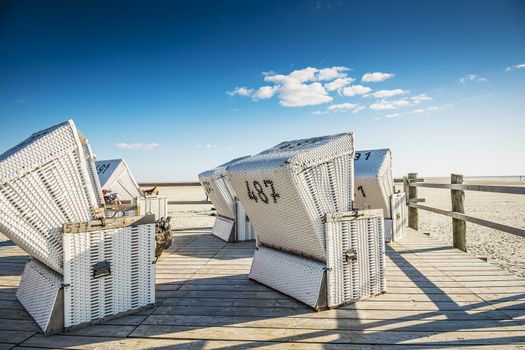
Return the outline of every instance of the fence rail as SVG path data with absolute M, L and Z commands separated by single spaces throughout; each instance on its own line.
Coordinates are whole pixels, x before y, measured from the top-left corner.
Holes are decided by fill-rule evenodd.
M 201 187 L 201 184 L 198 182 L 143 182 L 138 184 L 141 187 Z M 209 200 L 206 194 L 206 200 L 196 201 L 168 201 L 168 204 L 173 205 L 206 205 L 213 204 Z
M 487 185 L 463 184 L 463 175 L 455 174 L 451 174 L 451 184 L 427 183 L 417 177 L 417 173 L 411 173 L 403 179 L 406 193 L 408 191 L 407 203 L 409 210 L 409 226 L 414 229 L 418 230 L 419 226 L 419 217 L 418 210 L 424 210 L 446 216 L 452 218 L 454 247 L 466 251 L 466 222 L 468 222 L 482 226 L 513 234 L 518 236 L 525 237 L 525 229 L 510 226 L 466 215 L 464 211 L 464 204 L 465 198 L 464 191 L 474 191 L 509 194 L 525 195 L 525 187 L 519 186 L 501 186 Z M 452 210 L 450 211 L 419 204 L 417 203 L 426 201 L 418 197 L 417 188 L 425 188 L 448 189 L 451 191 Z
M 138 184 L 141 187 L 196 187 L 200 187 L 201 186 L 199 182 L 143 182 Z

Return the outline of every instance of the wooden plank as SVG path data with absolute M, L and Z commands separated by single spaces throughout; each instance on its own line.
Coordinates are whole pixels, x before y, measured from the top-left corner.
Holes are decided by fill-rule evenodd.
M 473 217 L 468 215 L 431 207 L 418 204 L 410 203 L 409 208 L 421 209 L 450 217 L 479 225 L 490 228 L 520 236 L 525 238 L 525 229 L 522 229 L 502 224 L 497 223 L 482 219 Z
M 166 306 L 187 306 L 210 307 L 240 307 L 263 308 L 292 308 L 296 310 L 301 310 L 304 312 L 312 312 L 307 307 L 291 299 L 227 299 L 205 298 L 169 297 L 164 300 L 163 305 Z
M 358 331 L 366 330 L 389 331 L 402 329 L 403 331 L 418 332 L 438 331 L 451 332 L 459 329 L 470 332 L 489 331 L 524 331 L 525 321 L 507 321 L 503 322 L 494 320 L 474 320 L 466 324 L 462 321 L 440 320 L 432 321 L 410 320 L 399 323 L 395 322 L 383 322 L 375 320 L 316 318 L 262 318 L 239 316 L 232 316 L 226 317 L 222 316 L 210 317 L 206 316 L 176 315 L 152 315 L 146 319 L 142 325 L 180 326 L 201 327 L 224 327 L 247 328 L 296 328 L 320 330 L 349 330 Z
M 0 330 L 0 339 L 1 339 L 8 342 L 13 344 L 17 344 L 22 342 L 30 337 L 35 334 L 35 332 L 29 331 L 6 330 L 1 329 Z
M 278 341 L 282 342 L 295 341 L 310 343 L 329 342 L 347 344 L 404 344 L 443 345 L 453 343 L 464 345 L 493 344 L 506 344 L 509 337 L 517 341 L 525 341 L 525 330 L 517 331 L 500 331 L 494 332 L 490 331 L 474 332 L 438 332 L 430 331 L 426 332 L 368 331 L 351 331 L 335 330 L 331 332 L 307 329 L 273 328 L 243 328 L 241 332 L 233 327 L 209 327 L 203 328 L 199 327 L 177 326 L 140 325 L 130 336 L 135 337 L 154 337 L 180 339 L 238 340 L 261 341 Z
M 455 218 L 452 219 L 453 237 L 453 245 L 454 247 L 466 252 L 467 251 L 466 242 L 466 222 Z M 465 198 L 465 194 L 463 190 L 452 189 L 451 192 L 452 212 L 463 214 L 465 213 L 464 204 Z M 451 184 L 463 184 L 463 175 L 457 174 L 451 174 Z
M 496 193 L 511 194 L 525 195 L 525 186 L 509 186 L 487 185 L 465 184 L 443 184 L 423 182 L 412 182 L 408 184 L 411 187 L 432 188 L 441 189 L 462 190 L 467 191 L 475 191 Z
M 206 349 L 207 350 L 230 349 L 241 350 L 245 349 L 262 348 L 272 350 L 287 350 L 291 349 L 312 350 L 347 350 L 349 345 L 341 344 L 309 344 L 293 342 L 282 343 L 266 342 L 240 341 L 213 341 L 201 340 L 137 338 L 119 338 L 70 336 L 62 335 L 58 336 L 46 337 L 42 335 L 37 335 L 23 343 L 24 348 L 14 348 L 18 350 L 29 350 L 31 346 L 40 349 L 43 347 L 56 349 L 61 348 L 75 349 L 98 350 L 102 349 L 123 350 L 177 349 L 194 350 Z M 375 346 L 354 344 L 351 349 L 362 350 L 373 350 L 384 349 L 379 346 Z
M 188 181 L 184 182 L 180 181 L 181 182 L 143 182 L 139 183 L 139 187 L 201 187 L 201 186 L 200 182 L 196 181 Z
M 418 230 L 419 226 L 419 217 L 417 208 L 410 206 L 408 208 L 408 226 L 414 230 Z M 409 203 L 412 200 L 417 199 L 418 194 L 417 187 L 408 187 L 408 199 Z M 409 173 L 407 177 L 408 184 L 417 180 L 417 173 Z
M 166 305 L 157 309 L 153 314 L 158 315 L 189 315 L 215 317 L 216 316 L 239 316 L 262 317 L 286 317 L 330 318 L 382 319 L 387 320 L 404 319 L 402 320 L 415 319 L 442 319 L 461 320 L 492 319 L 501 320 L 510 319 L 508 316 L 497 310 L 476 309 L 468 310 L 384 310 L 349 309 L 343 308 L 335 310 L 329 310 L 321 312 L 313 312 L 309 309 L 298 310 L 297 308 L 270 308 L 242 307 L 238 306 L 232 307 L 176 306 Z

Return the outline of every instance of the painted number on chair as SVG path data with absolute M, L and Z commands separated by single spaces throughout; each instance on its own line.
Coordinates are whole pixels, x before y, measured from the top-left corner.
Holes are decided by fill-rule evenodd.
M 266 204 L 270 203 L 269 197 L 273 198 L 273 203 L 277 203 L 277 198 L 280 198 L 280 195 L 276 191 L 272 180 L 263 180 L 262 183 L 256 180 L 252 182 L 246 181 L 247 194 L 250 200 L 254 200 L 257 204 L 260 201 Z M 268 192 L 271 192 L 268 197 Z
M 213 190 L 211 186 L 210 182 L 206 181 L 203 181 L 202 184 L 206 193 L 209 195 L 210 194 L 214 191 Z
M 110 166 L 110 164 L 109 163 L 105 163 L 100 165 L 97 167 L 97 174 L 100 175 L 104 173 Z
M 360 152 L 356 152 L 355 155 L 354 159 L 357 161 L 358 160 L 361 158 L 361 154 Z M 364 160 L 368 160 L 370 156 L 371 153 L 370 152 L 366 152 L 364 155 Z

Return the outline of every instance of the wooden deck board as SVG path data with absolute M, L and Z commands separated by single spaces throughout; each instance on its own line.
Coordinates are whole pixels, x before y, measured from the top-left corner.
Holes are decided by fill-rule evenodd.
M 387 251 L 387 293 L 339 309 L 316 312 L 284 295 L 248 279 L 254 243 L 225 243 L 212 236 L 206 230 L 176 231 L 174 244 L 160 259 L 157 266 L 157 306 L 137 313 L 67 333 L 48 337 L 39 334 L 38 328 L 16 299 L 15 293 L 27 256 L 14 245 L 0 244 L 0 349 L 60 348 L 79 349 L 150 349 L 154 348 L 199 349 L 246 349 L 260 347 L 267 349 L 348 349 L 350 344 L 357 349 L 412 349 L 424 347 L 446 348 L 468 346 L 485 349 L 525 349 L 525 281 L 496 266 L 450 247 L 425 235 L 413 231 L 401 242 L 389 244 Z

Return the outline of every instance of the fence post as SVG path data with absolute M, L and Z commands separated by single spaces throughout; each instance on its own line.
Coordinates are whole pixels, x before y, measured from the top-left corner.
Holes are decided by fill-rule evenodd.
M 418 230 L 419 224 L 419 216 L 417 208 L 413 208 L 409 206 L 408 209 L 408 226 L 414 230 Z M 417 173 L 408 173 L 408 200 L 410 205 L 411 199 L 415 201 L 417 198 L 417 191 L 418 193 L 417 187 L 410 186 L 410 183 L 417 181 Z
M 466 252 L 466 222 L 462 220 L 453 218 L 452 220 L 453 236 L 453 245 L 454 247 Z M 459 213 L 465 213 L 464 206 L 465 196 L 465 192 L 462 190 L 457 190 L 451 189 L 451 195 L 452 211 Z M 451 184 L 463 184 L 463 175 L 459 174 L 451 174 Z

